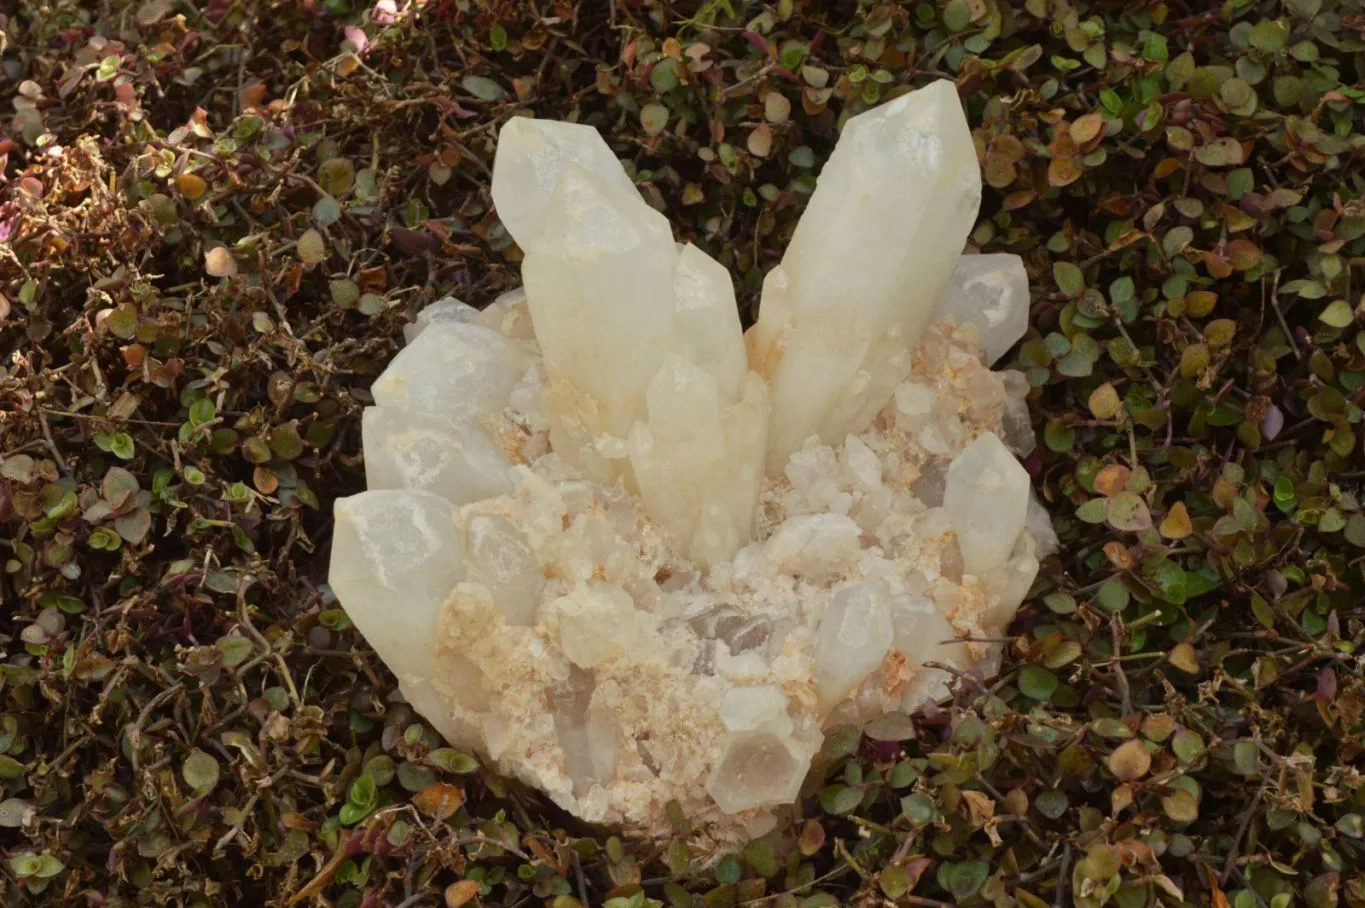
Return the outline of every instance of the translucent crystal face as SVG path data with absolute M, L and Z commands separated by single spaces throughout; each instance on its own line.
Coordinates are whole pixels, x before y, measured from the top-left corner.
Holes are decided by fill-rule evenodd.
M 492 191 L 502 221 L 525 252 L 522 289 L 478 310 L 450 297 L 428 307 L 407 330 L 408 345 L 376 382 L 361 425 L 369 491 L 337 502 L 330 582 L 339 601 L 394 674 L 406 699 L 448 739 L 542 790 L 578 816 L 652 834 L 670 829 L 666 806 L 675 801 L 715 841 L 761 835 L 801 790 L 827 727 L 918 708 L 947 694 L 955 673 L 994 671 L 1001 651 L 975 640 L 1000 636 L 1057 540 L 1017 458 L 1033 447 L 1024 376 L 987 368 L 1025 329 L 1029 291 L 1016 256 L 960 255 L 979 203 L 980 179 L 966 119 L 951 83 L 937 83 L 850 119 L 783 260 L 765 279 L 757 324 L 744 337 L 728 272 L 696 246 L 676 244 L 663 217 L 647 205 L 597 132 L 586 126 L 514 118 L 501 131 Z
M 865 581 L 843 585 L 835 590 L 819 626 L 814 661 L 816 693 L 825 704 L 834 705 L 844 699 L 879 666 L 893 643 L 892 604 L 889 586 L 879 581 Z
M 938 82 L 849 119 L 782 260 L 783 276 L 771 311 L 766 287 L 754 333 L 755 364 L 772 383 L 773 400 L 768 467 L 775 470 L 812 435 L 832 443 L 854 428 L 844 418 L 854 412 L 862 425 L 883 407 L 908 369 L 903 353 L 915 345 L 950 278 L 977 213 L 980 199 L 980 171 L 967 121 L 951 82 Z M 776 345 L 787 349 L 780 357 L 771 352 Z
M 624 193 L 634 192 L 634 188 L 609 147 L 595 128 L 586 125 L 519 117 L 509 121 L 501 130 L 496 153 L 492 188 L 501 221 L 517 242 L 525 247 L 540 229 L 545 211 L 566 167 L 573 164 L 602 177 Z
M 503 405 L 512 387 L 525 371 L 529 361 L 527 351 L 495 331 L 472 324 L 431 323 L 413 342 L 399 354 L 371 388 L 375 401 L 380 406 L 426 413 L 447 419 L 476 418 L 495 412 Z
M 1024 527 L 1030 485 L 1027 473 L 996 435 L 988 434 L 980 437 L 956 456 L 948 470 L 944 499 L 944 506 L 956 532 L 966 571 L 980 575 L 986 574 L 1004 565 Z
M 707 791 L 725 813 L 734 814 L 760 807 L 793 802 L 797 796 L 810 764 L 810 754 L 805 752 L 793 740 L 768 732 L 734 734 L 728 739 L 725 751 L 707 783 Z
M 988 365 L 995 363 L 1022 337 L 1027 328 L 1029 301 L 1028 278 L 1019 256 L 1007 254 L 986 254 L 961 256 L 935 311 L 935 317 L 950 317 L 960 324 L 973 323 L 981 333 L 982 344 Z
M 502 447 L 474 417 L 452 418 L 395 407 L 367 407 L 362 416 L 362 439 L 365 452 L 366 481 L 368 489 L 422 489 L 433 492 L 457 505 L 510 493 L 514 489 L 507 473 L 511 462 Z

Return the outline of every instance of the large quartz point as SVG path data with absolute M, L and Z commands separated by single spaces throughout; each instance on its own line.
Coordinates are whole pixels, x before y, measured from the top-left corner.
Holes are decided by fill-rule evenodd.
M 495 770 L 524 780 L 579 817 L 649 835 L 671 834 L 670 804 L 678 804 L 710 847 L 766 834 L 803 790 L 827 728 L 920 708 L 949 696 L 960 675 L 988 676 L 1001 665 L 1000 638 L 1058 540 L 1018 458 L 1033 449 L 1027 376 L 988 367 L 1023 331 L 1029 292 L 1016 256 L 962 255 L 976 212 L 980 181 L 965 117 L 951 83 L 937 83 L 850 119 L 781 263 L 766 274 L 759 322 L 745 340 L 728 271 L 694 244 L 677 244 L 664 217 L 647 205 L 599 135 L 586 126 L 513 118 L 501 131 L 492 187 L 498 213 L 524 252 L 523 285 L 478 308 L 448 297 L 425 308 L 405 333 L 409 343 L 375 382 L 361 422 L 368 492 L 338 501 L 329 582 L 338 600 L 399 681 L 401 694 L 454 745 L 476 752 Z
M 673 274 L 678 255 L 667 221 L 635 195 L 628 195 L 603 177 L 572 162 L 566 165 L 547 203 L 541 227 L 527 245 L 523 270 L 529 307 L 550 381 L 566 383 L 593 400 L 593 436 L 604 432 L 623 439 L 643 413 L 646 388 L 675 345 Z M 585 419 L 589 414 L 575 411 L 572 418 Z
M 572 164 L 593 173 L 624 195 L 636 195 L 634 184 L 597 130 L 587 125 L 515 116 L 501 128 L 495 156 L 492 191 L 502 223 L 517 242 L 525 246 L 541 228 L 546 209 L 566 167 Z
M 559 170 L 558 181 L 540 213 L 541 225 L 527 245 L 523 268 L 528 304 L 543 356 L 548 383 L 544 399 L 553 450 L 598 482 L 622 481 L 641 496 L 649 513 L 671 532 L 682 549 L 703 564 L 730 557 L 750 537 L 764 455 L 768 388 L 756 375 L 749 381 L 732 289 L 722 267 L 693 246 L 676 247 L 666 220 L 638 196 L 600 173 L 570 161 Z
M 768 469 L 776 469 L 812 435 L 831 443 L 849 428 L 841 420 L 850 409 L 874 413 L 882 407 L 906 370 L 905 354 L 915 346 L 953 272 L 978 212 L 981 193 L 980 171 L 969 126 L 953 83 L 941 80 L 849 119 L 776 272 L 765 282 L 757 325 L 750 331 L 751 359 L 773 386 Z

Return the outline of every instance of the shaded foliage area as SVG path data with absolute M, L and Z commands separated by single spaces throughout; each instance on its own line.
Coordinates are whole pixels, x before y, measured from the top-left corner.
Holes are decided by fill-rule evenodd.
M 1365 906 L 1365 722 L 1361 412 L 1365 366 L 1359 272 L 1364 256 L 1365 12 L 1354 0 L 1187 2 L 704 2 L 459 0 L 17 1 L 0 12 L 0 86 L 9 98 L 0 143 L 0 898 L 5 905 L 597 905 L 875 904 Z M 786 851 L 767 842 L 721 854 L 679 819 L 674 841 L 628 843 L 584 827 L 446 746 L 414 716 L 322 585 L 331 500 L 360 488 L 358 413 L 413 311 L 449 291 L 479 305 L 516 283 L 518 255 L 489 206 L 489 170 L 497 126 L 520 110 L 598 125 L 678 231 L 732 268 L 749 319 L 762 273 L 777 260 L 843 119 L 928 78 L 955 78 L 968 105 L 988 188 L 974 245 L 1024 256 L 1035 291 L 1031 332 L 1012 357 L 1029 379 L 1041 446 L 1027 463 L 1064 539 L 1013 628 L 1004 675 L 930 716 L 832 733 Z

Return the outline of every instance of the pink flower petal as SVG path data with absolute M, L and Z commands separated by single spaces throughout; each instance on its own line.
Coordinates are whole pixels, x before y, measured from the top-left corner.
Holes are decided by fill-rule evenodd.
M 344 27 L 345 39 L 345 43 L 350 45 L 352 49 L 355 53 L 360 54 L 364 52 L 369 43 L 369 39 L 366 33 L 361 29 L 352 25 L 348 25 Z

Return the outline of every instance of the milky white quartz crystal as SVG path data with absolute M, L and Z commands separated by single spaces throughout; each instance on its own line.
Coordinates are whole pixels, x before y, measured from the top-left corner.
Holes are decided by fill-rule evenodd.
M 1027 329 L 1029 294 L 1027 273 L 1019 256 L 1011 254 L 981 254 L 961 256 L 941 297 L 934 317 L 950 317 L 959 323 L 970 322 L 976 325 L 981 333 L 983 350 L 988 364 L 995 364 Z
M 1021 262 L 1012 256 L 961 255 L 976 214 L 981 184 L 970 134 L 953 85 L 942 81 L 850 119 L 783 260 L 766 278 L 757 325 L 743 338 L 729 274 L 696 246 L 676 244 L 665 219 L 646 204 L 597 132 L 587 126 L 514 118 L 501 129 L 492 190 L 501 219 L 524 251 L 523 286 L 479 310 L 451 297 L 428 306 L 405 333 L 409 343 L 376 382 L 362 421 L 368 491 L 336 502 L 330 586 L 358 628 L 398 678 L 403 696 L 449 740 L 537 787 L 578 816 L 646 834 L 667 833 L 672 801 L 716 842 L 763 834 L 799 795 L 827 728 L 918 708 L 947 695 L 954 673 L 990 674 L 1000 666 L 1000 637 L 1057 539 L 1018 459 L 1033 448 L 1024 376 L 988 368 L 1024 332 L 1029 294 Z
M 948 468 L 944 496 L 944 505 L 961 549 L 964 569 L 976 575 L 984 575 L 1003 566 L 1025 525 L 1030 485 L 1028 474 L 995 434 L 983 434 L 955 456 Z
M 765 280 L 758 321 L 750 336 L 752 362 L 771 383 L 773 397 L 768 466 L 774 472 L 813 434 L 829 444 L 866 422 L 884 405 L 908 370 L 909 356 L 948 282 L 977 216 L 981 193 L 980 171 L 969 126 L 952 82 L 939 81 L 849 119 L 778 267 Z

